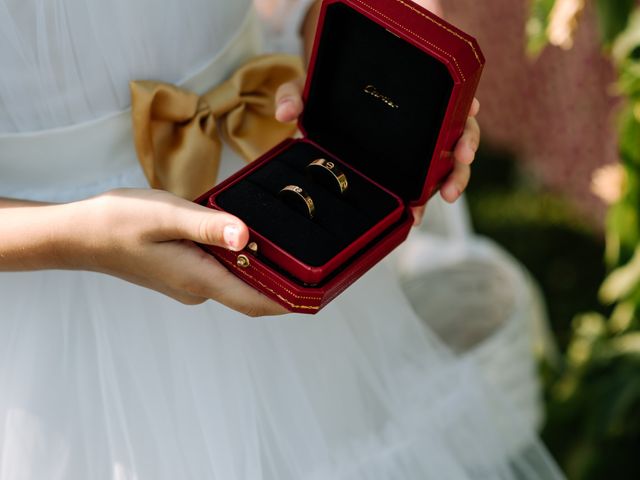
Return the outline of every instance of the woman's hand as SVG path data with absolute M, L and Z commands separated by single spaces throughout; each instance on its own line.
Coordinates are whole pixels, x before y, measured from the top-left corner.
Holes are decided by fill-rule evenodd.
M 479 111 L 480 105 L 478 100 L 474 98 L 463 134 L 456 144 L 454 151 L 454 166 L 453 170 L 440 189 L 440 194 L 444 200 L 451 203 L 458 199 L 467 186 L 470 178 L 471 166 L 480 142 L 480 129 L 476 117 Z M 276 118 L 282 122 L 288 122 L 295 121 L 302 112 L 304 107 L 302 99 L 302 91 L 304 83 L 304 78 L 281 85 L 276 94 Z M 420 225 L 426 207 L 413 207 L 414 225 Z
M 62 260 L 61 268 L 82 269 L 103 272 L 160 292 L 186 304 L 197 304 L 212 299 L 249 316 L 273 315 L 286 313 L 285 309 L 234 276 L 211 256 L 200 249 L 194 242 L 222 247 L 237 251 L 244 249 L 249 237 L 248 229 L 240 220 L 229 214 L 208 209 L 159 190 L 119 189 L 68 206 L 68 223 L 64 228 L 76 232 L 70 241 L 60 242 L 56 256 Z
M 469 182 L 471 173 L 471 165 L 474 160 L 480 141 L 480 128 L 476 118 L 480 108 L 480 102 L 474 97 L 468 116 L 464 132 L 454 148 L 454 165 L 453 170 L 440 188 L 440 194 L 443 199 L 451 204 L 459 198 L 466 188 Z M 413 207 L 414 225 L 419 225 L 422 220 L 426 206 Z

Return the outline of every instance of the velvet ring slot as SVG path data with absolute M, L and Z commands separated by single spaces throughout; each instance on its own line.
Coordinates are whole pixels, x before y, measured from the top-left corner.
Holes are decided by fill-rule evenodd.
M 372 182 L 361 174 L 328 155 L 310 142 L 299 140 L 274 155 L 269 161 L 245 175 L 242 180 L 222 189 L 210 198 L 209 205 L 226 211 L 241 218 L 250 229 L 252 237 L 260 246 L 261 257 L 279 265 L 290 275 L 305 284 L 317 284 L 368 243 L 371 235 L 381 232 L 400 218 L 403 208 L 402 202 L 397 196 Z M 319 158 L 324 158 L 338 166 L 339 171 L 349 178 L 349 196 L 337 195 L 334 185 L 316 181 L 308 175 L 307 168 L 310 163 Z M 283 201 L 283 192 L 288 198 Z

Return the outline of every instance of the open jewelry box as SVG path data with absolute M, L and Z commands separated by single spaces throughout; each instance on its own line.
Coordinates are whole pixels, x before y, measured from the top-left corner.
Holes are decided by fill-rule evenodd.
M 475 40 L 431 13 L 408 0 L 324 0 L 304 94 L 305 110 L 298 123 L 303 138 L 287 139 L 195 201 L 200 204 L 236 215 L 248 225 L 251 237 L 249 246 L 240 253 L 217 247 L 202 246 L 239 277 L 291 311 L 315 314 L 407 238 L 413 222 L 410 207 L 423 204 L 434 194 L 453 166 L 452 150 L 463 130 L 485 60 Z M 345 194 L 309 173 L 308 164 L 321 158 L 334 163 L 349 181 Z M 289 184 L 300 188 L 316 209 L 312 219 L 278 192 Z

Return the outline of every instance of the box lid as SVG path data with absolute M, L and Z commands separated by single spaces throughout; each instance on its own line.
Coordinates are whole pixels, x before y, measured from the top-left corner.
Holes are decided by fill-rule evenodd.
M 305 110 L 299 122 L 300 128 L 305 135 L 333 154 L 399 195 L 408 203 L 413 205 L 425 203 L 452 167 L 451 149 L 461 134 L 485 61 L 475 40 L 409 0 L 324 0 L 319 22 L 304 95 Z

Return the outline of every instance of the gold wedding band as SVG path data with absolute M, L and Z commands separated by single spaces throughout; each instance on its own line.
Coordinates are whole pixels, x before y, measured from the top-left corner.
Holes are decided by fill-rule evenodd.
M 303 189 L 298 186 L 294 185 L 288 185 L 280 190 L 279 194 L 285 196 L 297 199 L 299 204 L 299 200 L 302 200 L 309 218 L 313 219 L 315 212 L 315 205 L 312 199 Z
M 340 193 L 343 194 L 346 192 L 349 184 L 346 176 L 341 170 L 334 162 L 322 158 L 312 161 L 307 167 L 308 169 L 313 170 L 311 167 L 319 167 L 326 171 L 330 173 L 337 183 Z

